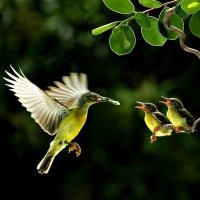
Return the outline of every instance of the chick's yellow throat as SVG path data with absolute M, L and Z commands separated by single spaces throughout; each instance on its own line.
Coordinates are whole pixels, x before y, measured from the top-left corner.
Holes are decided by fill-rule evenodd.
M 144 119 L 147 126 L 152 132 L 154 131 L 155 127 L 158 127 L 162 125 L 159 121 L 155 119 L 155 118 L 152 114 L 148 113 L 147 114 L 146 112 L 145 117 Z

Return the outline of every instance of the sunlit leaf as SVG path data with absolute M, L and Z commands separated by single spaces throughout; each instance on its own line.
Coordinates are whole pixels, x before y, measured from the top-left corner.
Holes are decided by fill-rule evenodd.
M 198 11 L 192 15 L 192 16 L 189 23 L 189 27 L 191 31 L 195 36 L 200 37 L 200 10 Z
M 105 25 L 92 30 L 92 34 L 95 35 L 101 34 L 102 33 L 112 28 L 118 24 L 120 22 L 118 21 L 114 22 L 113 22 Z
M 133 31 L 130 26 L 126 25 L 122 25 L 114 28 L 111 35 L 109 39 L 109 43 L 112 50 L 114 52 L 118 55 L 122 55 L 130 53 L 134 47 L 136 42 L 136 39 Z
M 190 4 L 189 3 L 188 8 L 194 8 L 199 6 L 200 4 L 200 3 L 196 2 L 194 2 Z
M 151 27 L 151 22 L 146 14 L 145 14 L 141 12 L 137 12 L 134 17 L 135 17 L 135 19 L 138 25 L 146 29 L 150 29 Z
M 116 12 L 123 14 L 129 14 L 133 12 L 134 11 L 134 7 L 131 1 L 129 0 L 103 0 L 104 4 L 110 9 Z
M 155 18 L 151 16 L 149 16 L 149 18 L 151 22 L 151 29 L 146 29 L 142 28 L 141 31 L 142 29 L 142 35 L 145 41 L 150 44 L 154 46 L 163 46 L 167 39 L 164 37 L 163 36 L 160 32 L 158 26 L 158 19 Z
M 166 7 L 161 11 L 161 12 L 159 16 L 159 29 L 162 35 L 167 38 L 171 40 L 176 40 L 174 39 L 178 38 L 178 34 L 172 31 L 165 28 L 163 24 L 163 22 L 165 14 L 165 10 L 170 8 Z M 184 24 L 182 19 L 175 14 L 170 17 L 169 21 L 172 26 L 176 27 L 181 30 L 183 31 L 184 27 Z
M 175 12 L 177 15 L 178 16 L 183 19 L 187 18 L 189 15 L 189 14 L 184 11 L 181 7 L 181 5 L 182 4 L 178 3 L 175 8 Z
M 199 10 L 200 10 L 200 0 L 184 0 L 181 2 L 181 6 L 184 11 L 188 13 L 192 14 Z
M 162 3 L 158 1 L 154 0 L 139 0 L 139 3 L 145 7 L 150 8 L 160 8 L 162 5 Z

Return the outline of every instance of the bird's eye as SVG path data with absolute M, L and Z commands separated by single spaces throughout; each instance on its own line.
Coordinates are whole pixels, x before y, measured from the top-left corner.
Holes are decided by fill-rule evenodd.
M 92 100 L 96 100 L 96 96 L 94 95 L 90 95 L 90 97 Z
M 148 110 L 150 107 L 150 105 L 146 104 L 145 106 Z

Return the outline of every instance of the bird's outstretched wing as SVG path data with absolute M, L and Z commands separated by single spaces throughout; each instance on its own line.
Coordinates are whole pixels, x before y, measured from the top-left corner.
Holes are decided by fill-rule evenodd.
M 64 83 L 64 84 L 60 82 L 56 81 L 54 81 L 54 83 L 57 87 L 52 86 L 48 86 L 48 88 L 51 90 L 46 90 L 45 92 L 67 107 L 70 107 L 75 101 L 77 99 L 86 92 L 88 92 L 89 91 L 87 85 L 87 75 L 82 73 L 79 75 L 76 73 L 70 73 L 70 76 L 63 76 L 62 79 Z
M 5 84 L 13 89 L 9 89 L 15 93 L 15 94 L 19 99 L 19 100 L 22 104 L 28 111 L 32 113 L 32 115 L 31 115 L 44 131 L 51 135 L 55 134 L 62 118 L 62 113 L 67 112 L 68 108 L 67 108 L 56 101 L 51 97 L 49 96 L 42 90 L 34 84 L 28 80 L 20 69 L 22 76 L 15 71 L 11 66 L 12 70 L 17 75 L 15 76 L 6 71 L 8 75 L 8 76 L 13 79 L 3 78 L 7 81 L 12 84 Z
M 184 108 L 182 109 L 177 110 L 177 111 L 182 118 L 186 118 L 186 122 L 192 127 L 195 121 L 194 117 Z
M 170 123 L 168 119 L 160 112 L 154 112 L 153 115 L 156 119 L 162 123 L 163 125 L 168 124 Z

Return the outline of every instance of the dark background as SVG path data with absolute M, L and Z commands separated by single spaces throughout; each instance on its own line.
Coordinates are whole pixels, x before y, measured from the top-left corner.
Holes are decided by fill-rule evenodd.
M 200 117 L 200 106 L 199 81 L 200 67 L 199 60 L 195 55 L 185 52 L 180 48 L 178 40 L 172 41 L 167 41 L 163 47 L 157 47 L 151 46 L 144 41 L 141 35 L 140 29 L 135 22 L 129 23 L 135 33 L 137 41 L 135 48 L 130 54 L 123 56 L 117 56 L 110 50 L 108 42 L 111 30 L 95 37 L 91 33 L 92 29 L 114 21 L 126 19 L 129 15 L 121 15 L 113 12 L 106 7 L 101 0 L 0 0 L 0 73 L 1 77 L 0 82 L 1 150 L 1 195 L 7 199 L 18 198 L 22 200 L 33 199 L 80 200 L 120 200 L 118 199 L 129 200 L 135 199 L 142 200 L 150 199 L 159 200 L 171 199 L 184 200 L 199 199 L 194 193 L 199 191 L 200 181 L 200 136 L 198 131 L 190 135 L 182 133 L 178 134 L 173 132 L 172 136 L 159 138 L 154 144 L 150 144 L 149 140 L 151 133 L 144 123 L 144 113 L 134 107 L 138 101 L 155 103 L 161 112 L 166 113 L 167 107 L 159 102 L 162 96 L 179 98 L 192 115 L 196 118 Z M 36 166 L 45 154 L 53 138 L 44 132 L 6 86 L 3 77 L 7 77 L 5 70 L 11 72 L 10 64 L 18 71 L 19 65 L 27 78 L 42 89 L 47 89 L 47 85 L 53 85 L 54 80 L 61 81 L 61 77 L 72 72 L 85 72 L 88 76 L 90 90 L 119 101 L 122 105 L 116 106 L 109 104 L 98 104 L 90 107 L 87 122 L 75 140 L 82 148 L 82 153 L 80 157 L 76 158 L 74 153 L 68 154 L 67 148 L 63 150 L 56 158 L 48 174 L 43 176 L 37 173 Z M 199 49 L 199 39 L 190 33 L 188 27 L 189 19 L 185 19 L 185 31 L 187 35 L 186 44 L 193 48 Z M 144 7 L 139 7 L 138 1 L 133 1 L 137 10 L 145 11 Z M 160 10 L 150 13 L 156 18 L 159 14 Z

